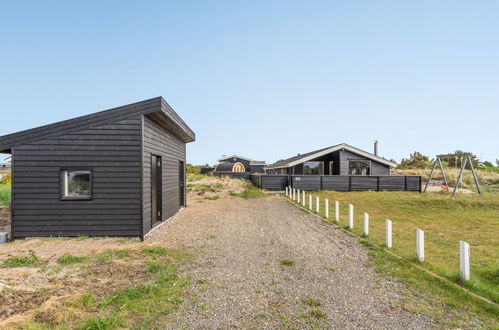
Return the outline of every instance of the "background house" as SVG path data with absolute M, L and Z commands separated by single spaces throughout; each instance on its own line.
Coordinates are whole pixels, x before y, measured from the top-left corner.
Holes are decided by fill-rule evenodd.
M 12 212 L 11 233 L 14 238 L 38 236 L 134 236 L 143 237 L 156 225 L 170 217 L 186 204 L 185 191 L 185 175 L 186 143 L 195 141 L 195 134 L 161 97 L 152 99 L 57 123 L 0 137 L 0 153 L 10 153 L 12 157 Z
M 222 156 L 218 161 L 219 163 L 216 168 L 214 172 L 235 172 L 262 173 L 264 172 L 264 168 L 266 164 L 265 161 L 258 161 L 247 158 L 241 156 L 233 155 L 231 156 Z
M 298 155 L 279 161 L 266 167 L 264 171 L 268 174 L 310 175 L 390 175 L 391 168 L 396 166 L 397 164 L 376 155 L 354 147 L 344 143 L 337 145 Z

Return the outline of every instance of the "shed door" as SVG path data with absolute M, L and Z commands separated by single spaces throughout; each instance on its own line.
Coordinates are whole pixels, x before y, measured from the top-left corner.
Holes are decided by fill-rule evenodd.
M 152 165 L 151 172 L 151 198 L 152 220 L 152 224 L 162 220 L 162 161 L 160 156 L 153 155 L 151 165 Z

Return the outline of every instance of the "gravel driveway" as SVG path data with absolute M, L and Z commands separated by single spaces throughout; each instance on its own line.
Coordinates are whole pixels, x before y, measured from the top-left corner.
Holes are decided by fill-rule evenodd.
M 182 275 L 192 277 L 192 287 L 188 298 L 176 313 L 168 328 L 374 328 L 427 328 L 432 326 L 431 320 L 421 316 L 411 314 L 397 307 L 397 302 L 403 298 L 400 285 L 377 276 L 373 269 L 366 266 L 367 250 L 353 237 L 290 204 L 284 198 L 270 197 L 248 200 L 233 198 L 195 203 L 180 212 L 169 222 L 152 234 L 149 240 L 169 247 L 185 249 L 196 254 L 196 258 L 181 269 Z

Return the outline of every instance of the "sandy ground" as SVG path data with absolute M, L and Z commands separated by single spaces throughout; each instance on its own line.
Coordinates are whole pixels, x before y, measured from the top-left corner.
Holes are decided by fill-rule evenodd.
M 251 200 L 237 199 L 227 199 L 194 204 L 178 214 L 168 223 L 150 237 L 149 241 L 168 247 L 190 251 L 198 256 L 194 261 L 184 265 L 182 275 L 192 277 L 191 298 L 182 305 L 168 328 L 186 327 L 191 328 L 308 328 L 316 326 L 326 328 L 424 328 L 432 326 L 432 321 L 424 317 L 413 315 L 394 306 L 403 298 L 399 284 L 378 277 L 372 268 L 366 266 L 367 250 L 353 237 L 290 204 L 283 198 L 271 197 Z M 283 260 L 291 261 L 293 265 L 284 265 Z

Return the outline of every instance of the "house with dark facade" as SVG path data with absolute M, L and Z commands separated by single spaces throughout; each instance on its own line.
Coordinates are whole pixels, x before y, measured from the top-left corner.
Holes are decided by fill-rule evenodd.
M 390 175 L 391 168 L 395 167 L 397 164 L 372 153 L 359 149 L 344 143 L 294 156 L 277 162 L 266 167 L 264 172 L 271 174 L 310 175 Z
M 283 190 L 286 186 L 302 190 L 365 191 L 369 190 L 376 191 L 421 191 L 421 176 L 409 176 L 391 175 L 391 169 L 398 164 L 377 155 L 377 143 L 376 141 L 373 154 L 344 143 L 301 154 L 285 159 L 280 160 L 270 165 L 265 168 L 265 175 L 251 175 L 250 180 L 259 187 L 272 190 Z
M 195 134 L 161 96 L 152 99 L 0 137 L 0 153 L 11 154 L 12 176 L 11 234 L 13 238 L 49 236 L 127 236 L 143 238 L 153 228 L 173 215 L 186 204 L 185 176 L 186 144 L 195 140 Z
M 229 173 L 227 172 L 241 173 L 245 172 L 250 173 L 263 173 L 266 165 L 265 161 L 258 161 L 248 158 L 236 155 L 230 156 L 222 156 L 218 161 L 219 163 L 215 169 L 215 172 L 223 173 L 221 172 Z

